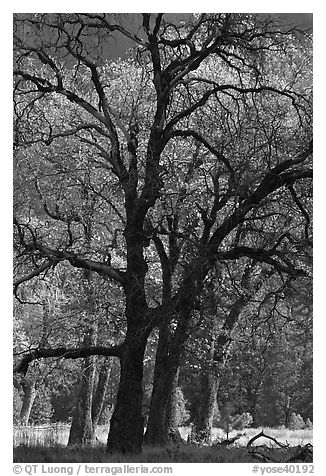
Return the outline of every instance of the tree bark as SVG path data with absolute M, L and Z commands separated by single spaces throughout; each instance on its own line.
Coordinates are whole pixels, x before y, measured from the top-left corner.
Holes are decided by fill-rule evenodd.
M 69 436 L 68 446 L 76 444 L 84 445 L 88 445 L 93 443 L 95 439 L 95 430 L 92 423 L 92 411 L 93 393 L 95 373 L 95 356 L 91 356 L 84 359 L 83 364 L 83 370 L 79 385 L 79 391 L 73 415 L 72 423 Z M 83 343 L 85 346 L 94 344 L 94 328 L 89 334 L 85 334 Z
M 144 255 L 143 208 L 135 209 L 133 203 L 137 203 L 136 190 L 131 187 L 126 196 L 127 224 L 124 233 L 127 245 L 127 268 L 124 289 L 126 299 L 125 312 L 127 324 L 127 329 L 124 343 L 122 348 L 120 360 L 120 380 L 115 408 L 111 419 L 107 445 L 107 450 L 110 454 L 114 452 L 123 453 L 141 453 L 142 449 L 144 426 L 144 420 L 142 414 L 143 386 L 143 367 L 144 355 L 148 337 L 152 328 L 148 321 L 148 309 L 145 292 L 145 277 L 148 271 L 148 267 Z
M 31 411 L 37 392 L 35 385 L 35 381 L 30 382 L 25 379 L 23 379 L 21 384 L 24 392 L 23 401 L 20 413 L 19 419 L 21 424 L 24 425 L 28 425 L 28 423 Z
M 178 367 L 173 382 L 171 386 L 171 390 L 168 395 L 167 416 L 167 433 L 169 441 L 176 443 L 180 443 L 184 442 L 179 431 L 178 427 L 179 423 L 178 412 L 178 385 L 179 379 L 180 367 Z
M 218 386 L 217 379 L 214 370 L 209 369 L 201 373 L 201 395 L 198 413 L 196 414 L 195 425 L 195 430 L 196 438 L 206 443 L 211 443 L 213 423 L 214 414 L 217 406 L 217 398 L 216 400 Z
M 121 367 L 119 387 L 115 409 L 110 422 L 110 429 L 108 438 L 107 449 L 108 453 L 118 452 L 123 453 L 140 453 L 142 449 L 143 435 L 144 429 L 142 413 L 143 385 L 143 361 L 147 338 L 145 335 L 138 338 L 131 336 L 126 343 L 121 360 Z
M 173 395 L 177 380 L 178 380 L 178 366 L 177 362 L 172 363 L 169 357 L 166 359 L 167 365 L 161 368 L 159 374 L 153 387 L 148 423 L 145 439 L 146 444 L 153 446 L 166 446 L 170 441 L 175 439 L 178 432 L 178 430 L 175 425 L 175 419 L 170 407 L 173 403 Z
M 84 445 L 88 445 L 93 443 L 95 439 L 95 429 L 93 428 L 92 417 L 92 400 L 94 380 L 95 365 L 94 362 L 95 357 L 93 356 L 84 359 L 84 369 L 80 381 L 80 385 L 79 394 L 74 411 L 68 442 L 68 446 L 76 444 Z
M 113 361 L 109 360 L 102 365 L 100 371 L 97 386 L 93 396 L 92 411 L 92 418 L 93 430 L 95 433 L 99 420 L 100 416 L 102 412 L 106 394 L 107 387 L 109 382 L 111 373 L 112 366 L 112 362 Z
M 165 446 L 171 441 L 178 440 L 180 435 L 175 420 L 175 391 L 177 386 L 180 362 L 182 353 L 185 334 L 175 332 L 173 338 L 173 342 L 169 342 L 172 339 L 168 324 L 161 327 L 156 356 L 153 387 L 147 429 L 145 437 L 146 444 L 153 446 Z
M 199 408 L 195 420 L 195 430 L 196 438 L 210 445 L 212 437 L 213 420 L 215 411 L 217 407 L 217 400 L 218 380 L 217 370 L 219 362 L 214 360 L 215 349 L 217 337 L 217 321 L 214 300 L 209 301 L 210 306 L 209 327 L 208 331 L 210 340 L 210 346 L 207 353 L 206 360 L 206 368 L 202 368 L 201 379 L 201 392 Z

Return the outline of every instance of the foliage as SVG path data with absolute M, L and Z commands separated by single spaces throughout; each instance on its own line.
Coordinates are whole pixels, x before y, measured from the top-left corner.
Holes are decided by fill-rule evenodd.
M 54 410 L 51 403 L 51 399 L 48 393 L 46 394 L 43 390 L 42 394 L 38 393 L 34 401 L 30 416 L 30 420 L 32 424 L 44 424 L 50 422 L 52 418 Z
M 240 430 L 244 428 L 249 428 L 251 425 L 253 420 L 251 415 L 247 411 L 239 415 L 234 413 L 234 406 L 231 402 L 227 402 L 221 406 L 219 412 L 220 413 L 218 423 L 217 421 L 217 426 L 221 427 L 225 431 L 227 440 L 229 437 L 229 435 L 232 430 Z
M 301 415 L 293 412 L 292 413 L 289 419 L 288 427 L 292 430 L 298 430 L 303 429 L 307 426 L 306 425 Z
M 313 428 L 313 424 L 311 420 L 310 419 L 309 417 L 306 421 L 305 426 L 306 429 L 311 429 Z
M 13 387 L 13 423 L 16 424 L 19 422 L 19 417 L 22 404 L 21 392 L 19 392 L 19 390 L 17 388 Z
M 187 424 L 189 419 L 190 414 L 188 410 L 187 409 L 187 402 L 181 388 L 177 386 L 176 393 L 176 413 L 177 425 L 179 426 L 183 426 Z

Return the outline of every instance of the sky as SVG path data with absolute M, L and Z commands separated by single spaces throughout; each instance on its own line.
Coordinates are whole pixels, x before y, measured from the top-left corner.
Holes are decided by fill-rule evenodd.
M 262 16 L 270 16 L 273 18 L 280 20 L 286 25 L 292 26 L 297 26 L 301 28 L 312 28 L 313 13 L 261 13 Z M 124 57 L 127 50 L 136 44 L 131 40 L 118 33 L 112 36 L 116 37 L 108 45 L 105 52 L 111 60 L 119 57 Z M 139 30 L 141 25 L 141 13 L 128 14 L 128 18 L 124 18 L 123 22 L 126 27 L 136 34 L 139 34 Z M 189 13 L 165 13 L 164 18 L 176 22 L 180 20 L 186 19 L 192 15 Z

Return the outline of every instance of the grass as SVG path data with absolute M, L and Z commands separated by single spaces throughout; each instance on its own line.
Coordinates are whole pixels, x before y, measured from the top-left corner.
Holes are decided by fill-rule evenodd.
M 145 447 L 142 454 L 138 455 L 107 454 L 105 445 L 108 431 L 108 426 L 98 427 L 97 434 L 98 445 L 94 446 L 82 447 L 78 446 L 66 447 L 69 431 L 69 425 L 53 425 L 45 427 L 27 427 L 19 436 L 18 429 L 13 433 L 16 439 L 14 447 L 14 463 L 21 463 L 156 463 L 226 463 L 231 462 L 252 463 L 253 460 L 245 447 L 250 438 L 258 433 L 263 429 L 266 434 L 275 438 L 282 443 L 287 443 L 292 447 L 312 443 L 312 430 L 300 430 L 294 431 L 287 429 L 261 428 L 244 430 L 246 434 L 238 440 L 236 445 L 228 448 L 222 447 L 197 447 L 189 445 L 160 448 Z M 255 441 L 254 445 L 267 445 L 274 461 L 285 462 L 292 455 L 291 450 L 284 450 L 276 447 L 272 441 L 262 438 Z M 213 434 L 216 441 L 223 440 L 225 436 L 222 430 L 215 429 Z M 182 437 L 186 438 L 189 432 L 188 428 L 180 428 Z M 24 436 L 25 442 L 18 439 Z M 42 432 L 41 428 L 43 428 L 43 436 L 40 436 Z
M 208 447 L 198 448 L 189 446 L 172 448 L 144 448 L 143 453 L 139 455 L 127 455 L 116 453 L 117 454 L 108 455 L 105 450 L 105 445 L 99 445 L 95 447 L 62 447 L 58 446 L 50 447 L 29 447 L 21 446 L 14 449 L 14 462 L 17 463 L 157 463 L 216 463 L 239 462 L 247 463 L 253 461 L 245 448 L 216 448 Z
M 263 430 L 265 434 L 274 438 L 280 442 L 289 444 L 291 447 L 300 445 L 304 445 L 313 441 L 313 429 L 292 430 L 285 428 L 257 427 L 259 428 L 251 428 L 243 430 L 240 432 L 246 434 L 236 441 L 235 446 L 246 446 L 249 440 Z M 214 428 L 213 431 L 213 441 L 223 441 L 226 437 L 222 429 Z M 273 442 L 264 438 L 260 438 L 253 443 L 253 446 L 262 445 L 262 444 L 273 447 L 277 447 L 277 445 Z M 180 428 L 181 435 L 186 441 L 190 430 L 189 428 Z M 229 435 L 230 439 L 241 431 L 232 431 Z
M 52 425 L 29 426 L 13 426 L 13 442 L 15 448 L 20 445 L 29 446 L 49 446 L 60 445 L 65 446 L 68 442 L 70 428 L 70 424 L 50 424 Z

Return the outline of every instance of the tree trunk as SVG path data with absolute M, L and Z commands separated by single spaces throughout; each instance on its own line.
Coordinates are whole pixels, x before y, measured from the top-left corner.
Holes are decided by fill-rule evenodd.
M 92 419 L 93 431 L 95 432 L 97 427 L 100 416 L 103 409 L 103 405 L 105 400 L 106 392 L 111 373 L 112 365 L 112 360 L 110 359 L 104 363 L 101 367 L 98 380 L 96 391 L 94 392 L 92 408 Z
M 72 424 L 70 430 L 68 445 L 80 444 L 81 445 L 88 445 L 93 443 L 95 439 L 95 430 L 92 423 L 92 400 L 95 370 L 95 357 L 93 356 L 84 359 L 84 370 L 81 377 L 79 393 L 73 414 Z
M 167 435 L 170 442 L 177 443 L 183 443 L 184 441 L 179 431 L 178 427 L 179 423 L 178 406 L 178 391 L 177 393 L 178 388 L 179 376 L 180 367 L 178 367 L 172 383 L 171 390 L 169 393 L 167 407 Z
M 95 356 L 91 356 L 83 359 L 83 369 L 79 384 L 79 391 L 73 415 L 72 423 L 69 436 L 68 445 L 80 444 L 81 445 L 88 445 L 93 443 L 95 439 L 95 431 L 92 422 L 92 409 L 93 393 L 95 374 Z M 96 340 L 96 336 L 94 329 L 90 329 L 88 333 L 84 335 L 84 346 L 92 345 Z
M 214 414 L 217 406 L 217 392 L 218 386 L 216 376 L 214 370 L 209 369 L 201 373 L 201 395 L 199 408 L 195 421 L 195 438 L 201 441 L 209 444 L 211 443 L 213 423 Z
M 168 366 L 162 369 L 160 374 L 153 389 L 152 395 L 147 429 L 145 439 L 146 444 L 154 446 L 166 446 L 170 440 L 170 432 L 173 440 L 173 435 L 178 430 L 170 424 L 173 423 L 173 417 L 171 418 L 170 408 L 173 392 L 178 373 L 178 366 L 168 367 Z M 170 362 L 169 358 L 166 362 Z
M 171 440 L 175 441 L 178 437 L 179 432 L 175 424 L 175 415 L 171 405 L 175 405 L 174 394 L 177 386 L 180 360 L 182 352 L 182 345 L 186 335 L 179 332 L 175 332 L 172 343 L 171 334 L 167 323 L 161 327 L 156 356 L 153 387 L 147 429 L 145 437 L 146 444 L 153 446 L 166 446 Z
M 143 385 L 143 367 L 144 355 L 148 337 L 152 327 L 147 320 L 148 314 L 148 309 L 145 292 L 145 278 L 148 268 L 143 252 L 144 246 L 144 241 L 142 210 L 138 210 L 140 217 L 135 213 L 134 205 L 136 198 L 136 193 L 131 191 L 126 197 L 127 223 L 124 233 L 127 245 L 127 268 L 125 279 L 124 289 L 126 300 L 125 314 L 127 322 L 127 330 L 120 359 L 120 380 L 115 408 L 111 419 L 107 445 L 107 452 L 112 453 L 142 453 L 144 426 L 144 420 L 142 415 Z
M 140 453 L 142 449 L 143 435 L 144 429 L 142 413 L 143 385 L 143 361 L 147 338 L 145 335 L 140 338 L 131 335 L 131 338 L 126 337 L 125 347 L 121 359 L 121 366 L 119 387 L 115 409 L 110 422 L 110 429 L 108 438 L 107 449 L 108 453 L 118 452 L 123 453 Z
M 20 413 L 19 419 L 21 424 L 24 425 L 28 425 L 28 423 L 31 411 L 37 392 L 37 391 L 35 387 L 35 381 L 29 382 L 25 380 L 23 380 L 21 384 L 24 392 L 23 401 Z
M 206 358 L 206 366 L 208 367 L 202 369 L 201 378 L 201 392 L 199 408 L 195 420 L 195 432 L 196 438 L 203 442 L 210 444 L 212 439 L 213 418 L 217 405 L 217 399 L 218 379 L 217 371 L 218 367 L 221 363 L 221 360 L 216 359 L 215 351 L 216 344 L 218 344 L 217 333 L 217 323 L 215 305 L 214 301 L 210 302 L 211 307 L 210 311 L 211 313 L 208 331 L 210 335 L 210 346 Z

